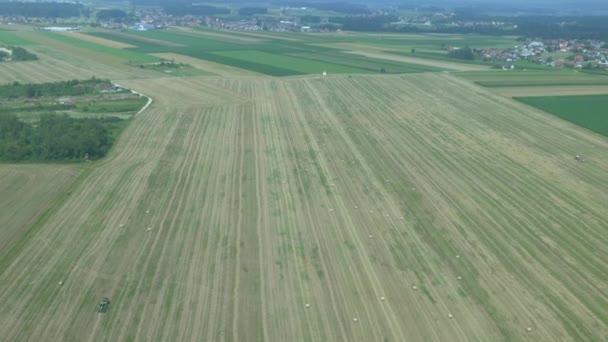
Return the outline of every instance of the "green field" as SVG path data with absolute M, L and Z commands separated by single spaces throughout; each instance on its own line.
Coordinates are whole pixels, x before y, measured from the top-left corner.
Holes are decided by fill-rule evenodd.
M 143 53 L 176 53 L 275 76 L 299 75 L 312 73 L 318 74 L 325 70 L 331 73 L 363 74 L 368 73 L 404 73 L 438 71 L 443 69 L 407 63 L 393 62 L 379 59 L 367 58 L 341 52 L 341 49 L 318 45 L 322 43 L 357 40 L 357 37 L 341 38 L 331 35 L 281 34 L 264 32 L 262 37 L 248 36 L 237 33 L 226 33 L 202 32 L 197 36 L 196 32 L 173 31 L 149 31 L 145 32 L 131 31 L 125 33 L 105 32 L 88 32 L 89 35 L 137 46 L 134 50 Z M 234 37 L 230 39 L 221 40 L 222 37 Z M 360 39 L 368 40 L 367 36 Z M 240 42 L 239 39 L 248 39 Z
M 34 44 L 29 40 L 22 37 L 21 37 L 20 33 L 16 31 L 8 31 L 0 30 L 0 46 L 4 45 L 5 46 L 21 46 Z
M 160 59 L 156 57 L 126 49 L 113 48 L 101 45 L 60 34 L 53 33 L 41 32 L 39 34 L 52 39 L 75 46 L 76 47 L 92 51 L 97 53 L 104 54 L 119 58 L 131 63 L 147 63 L 160 61 Z
M 587 73 L 568 69 L 550 69 L 541 71 L 535 70 L 511 70 L 505 71 L 501 70 L 482 72 L 461 72 L 456 74 L 459 76 L 483 86 L 488 87 L 548 86 L 603 85 L 608 85 L 608 75 Z
M 294 71 L 294 74 L 320 74 L 324 71 L 331 73 L 364 73 L 364 69 L 357 68 L 341 65 L 301 58 L 286 56 L 288 55 L 280 55 L 259 51 L 249 50 L 251 51 L 227 51 L 215 52 L 216 55 L 267 65 Z
M 555 115 L 563 119 L 608 137 L 608 95 L 585 95 L 581 96 L 557 96 L 535 97 L 517 97 L 516 100 L 539 109 Z

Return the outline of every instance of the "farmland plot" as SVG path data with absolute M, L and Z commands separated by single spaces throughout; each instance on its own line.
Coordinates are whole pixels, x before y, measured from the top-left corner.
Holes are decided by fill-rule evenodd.
M 126 81 L 121 83 L 152 96 L 155 104 L 134 119 L 109 158 L 98 167 L 36 234 L 0 270 L 0 335 L 10 340 L 168 340 L 367 341 L 536 340 L 540 341 L 601 340 L 608 338 L 607 240 L 608 140 L 450 76 L 426 74 L 406 76 L 311 77 L 294 79 L 248 78 L 202 78 Z M 96 302 L 106 294 L 112 302 L 106 315 L 95 313 Z M 572 158 L 583 152 L 589 163 L 579 164 Z
M 78 174 L 78 168 L 70 166 L 30 165 L 15 165 L 1 164 L 0 169 L 0 215 L 0 259 L 6 256 L 11 247 L 25 235 L 27 231 L 49 207 L 57 197 L 75 178 Z

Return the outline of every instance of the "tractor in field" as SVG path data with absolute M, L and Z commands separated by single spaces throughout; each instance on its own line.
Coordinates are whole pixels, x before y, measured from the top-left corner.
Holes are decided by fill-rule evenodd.
M 585 160 L 582 156 L 578 155 L 576 155 L 575 158 L 575 160 L 581 163 L 584 163 L 585 161 Z
M 101 313 L 105 313 L 107 310 L 110 303 L 110 301 L 108 297 L 103 297 L 99 303 L 98 306 L 98 312 Z

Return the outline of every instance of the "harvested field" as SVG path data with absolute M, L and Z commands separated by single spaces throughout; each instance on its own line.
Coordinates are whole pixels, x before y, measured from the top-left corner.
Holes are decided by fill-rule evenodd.
M 29 165 L 16 165 L 0 164 L 0 213 L 0 262 L 4 259 L 12 246 L 22 239 L 28 230 L 49 207 L 54 203 L 56 199 L 76 177 L 80 171 L 77 167 L 69 166 Z
M 135 48 L 135 46 L 128 44 L 98 37 L 93 36 L 77 32 L 68 32 L 63 35 L 75 38 L 90 42 L 101 45 L 106 46 L 113 48 Z
M 152 77 L 157 78 L 163 74 L 129 66 L 120 61 L 113 58 L 108 59 L 98 56 L 95 58 L 87 58 L 88 52 L 83 56 L 69 53 L 73 50 L 62 50 L 61 46 L 37 46 L 28 48 L 39 56 L 39 61 L 33 61 L 14 63 L 0 63 L 0 84 L 10 83 L 16 81 L 24 83 L 38 83 L 51 82 L 60 80 L 81 79 L 96 77 L 114 79 L 141 78 Z
M 604 85 L 580 86 L 573 85 L 575 86 L 538 86 L 526 87 L 522 86 L 512 87 L 494 87 L 490 90 L 502 96 L 509 97 L 526 97 L 549 96 L 585 95 L 602 94 L 608 94 L 608 86 Z
M 454 62 L 420 58 L 389 54 L 380 52 L 360 51 L 345 51 L 352 54 L 354 54 L 374 58 L 407 63 L 424 65 L 448 70 L 461 71 L 489 70 L 488 66 L 469 64 Z
M 608 338 L 607 248 L 608 204 L 608 140 L 449 75 L 418 74 L 402 76 L 342 76 L 283 79 L 269 78 L 200 78 L 126 81 L 122 83 L 155 98 L 152 106 L 133 120 L 108 159 L 99 166 L 16 254 L 0 263 L 0 335 L 9 340 L 213 341 L 220 340 L 312 341 L 501 341 L 590 341 Z M 112 304 L 104 315 L 94 312 L 100 297 L 109 296 Z M 589 163 L 576 163 L 572 156 L 583 152 Z

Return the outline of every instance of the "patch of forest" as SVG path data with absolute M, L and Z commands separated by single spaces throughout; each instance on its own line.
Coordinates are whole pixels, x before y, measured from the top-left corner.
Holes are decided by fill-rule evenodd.
M 0 62 L 5 61 L 30 61 L 38 59 L 37 55 L 34 54 L 21 47 L 10 47 L 6 49 L 0 49 Z
M 0 86 L 0 162 L 71 162 L 101 159 L 107 154 L 116 138 L 127 125 L 131 117 L 147 102 L 146 98 L 133 94 L 129 90 L 115 86 L 109 80 L 89 79 L 39 84 L 22 84 L 16 83 Z

